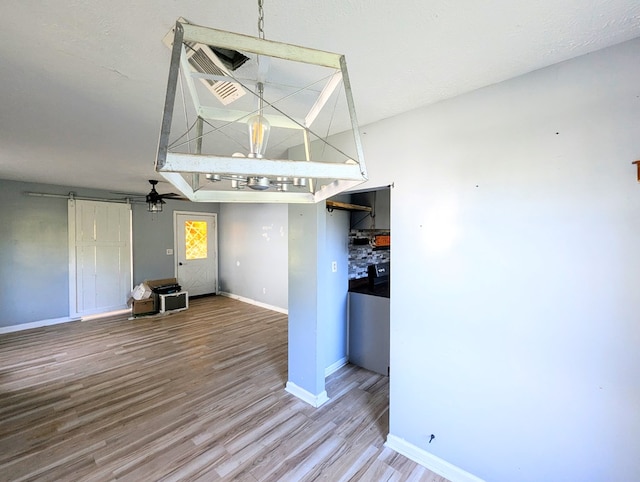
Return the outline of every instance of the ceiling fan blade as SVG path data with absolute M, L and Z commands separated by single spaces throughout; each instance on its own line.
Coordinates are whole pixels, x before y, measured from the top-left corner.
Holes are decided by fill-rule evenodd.
M 118 195 L 120 196 L 124 196 L 132 198 L 136 198 L 145 197 L 145 194 L 136 193 L 126 192 L 120 192 L 110 191 L 110 194 Z
M 166 194 L 160 194 L 159 197 L 163 199 L 182 200 L 188 201 L 189 199 L 185 197 L 175 193 L 168 193 Z

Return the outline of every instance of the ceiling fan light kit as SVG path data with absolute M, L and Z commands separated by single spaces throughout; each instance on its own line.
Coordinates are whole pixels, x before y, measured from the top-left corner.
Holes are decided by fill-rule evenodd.
M 148 202 L 148 212 L 154 213 L 158 213 L 163 211 L 163 204 L 165 204 L 165 202 L 161 200 L 160 201 L 153 203 L 155 202 Z
M 194 25 L 180 18 L 164 42 L 171 47 L 171 62 L 155 169 L 187 198 L 195 202 L 260 202 L 315 203 L 364 182 L 367 178 L 362 147 L 344 55 L 267 40 L 260 38 Z M 333 139 L 335 134 L 340 134 L 338 144 Z M 221 51 L 228 60 L 217 57 Z
M 163 205 L 167 203 L 164 200 L 164 198 L 175 199 L 179 199 L 178 195 L 174 193 L 170 193 L 162 194 L 158 193 L 155 186 L 158 184 L 158 180 L 148 180 L 151 185 L 151 191 L 146 195 L 145 200 L 147 204 L 148 208 L 148 212 L 155 213 L 159 213 L 163 211 Z

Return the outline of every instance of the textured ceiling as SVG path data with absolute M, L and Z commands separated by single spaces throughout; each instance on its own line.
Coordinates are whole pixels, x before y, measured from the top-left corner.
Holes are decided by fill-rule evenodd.
M 153 167 L 166 85 L 170 51 L 160 41 L 180 15 L 194 23 L 251 35 L 257 35 L 257 0 L 222 1 L 170 0 L 105 1 L 91 0 L 2 0 L 0 14 L 4 21 L 0 36 L 0 178 L 133 192 L 147 192 L 147 178 L 158 178 Z M 456 2 L 441 0 L 311 0 L 304 2 L 265 0 L 265 35 L 269 39 L 346 54 L 359 121 L 362 125 L 451 97 L 640 36 L 640 3 L 636 0 L 460 0 Z

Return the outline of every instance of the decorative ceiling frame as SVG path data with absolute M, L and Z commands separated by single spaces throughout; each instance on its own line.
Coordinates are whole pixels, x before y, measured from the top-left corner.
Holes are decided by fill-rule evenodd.
M 167 89 L 155 169 L 187 198 L 195 202 L 250 202 L 315 203 L 358 185 L 367 180 L 362 144 L 344 55 L 327 52 L 190 24 L 180 19 L 175 26 Z M 201 153 L 203 118 L 236 123 L 248 114 L 224 108 L 216 108 L 200 105 L 194 79 L 205 78 L 221 80 L 219 76 L 198 73 L 190 71 L 184 43 L 197 43 L 224 49 L 251 53 L 264 58 L 269 57 L 336 69 L 336 73 L 330 77 L 304 119 L 298 120 L 280 111 L 283 115 L 264 115 L 273 126 L 303 130 L 305 160 L 258 158 L 240 158 L 226 155 L 222 156 Z M 348 110 L 355 154 L 344 161 L 311 160 L 310 128 L 318 115 L 338 86 L 342 86 Z M 197 124 L 196 153 L 170 152 L 170 134 L 179 78 L 181 70 L 198 116 Z M 296 191 L 272 191 L 200 189 L 199 176 L 212 174 L 238 177 L 263 176 L 271 178 L 306 179 L 302 189 L 298 187 Z M 331 146 L 327 139 L 321 139 L 325 143 Z

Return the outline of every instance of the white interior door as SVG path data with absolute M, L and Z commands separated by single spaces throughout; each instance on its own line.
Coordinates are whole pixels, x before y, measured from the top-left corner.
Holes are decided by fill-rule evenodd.
M 132 280 L 131 253 L 131 210 L 129 204 L 78 200 L 70 200 L 68 204 L 70 275 L 70 316 L 80 316 L 107 312 L 127 308 L 127 299 L 131 290 Z
M 174 218 L 176 277 L 183 290 L 188 292 L 190 296 L 200 295 L 213 293 L 217 294 L 218 290 L 217 236 L 217 214 L 199 213 L 174 212 Z

